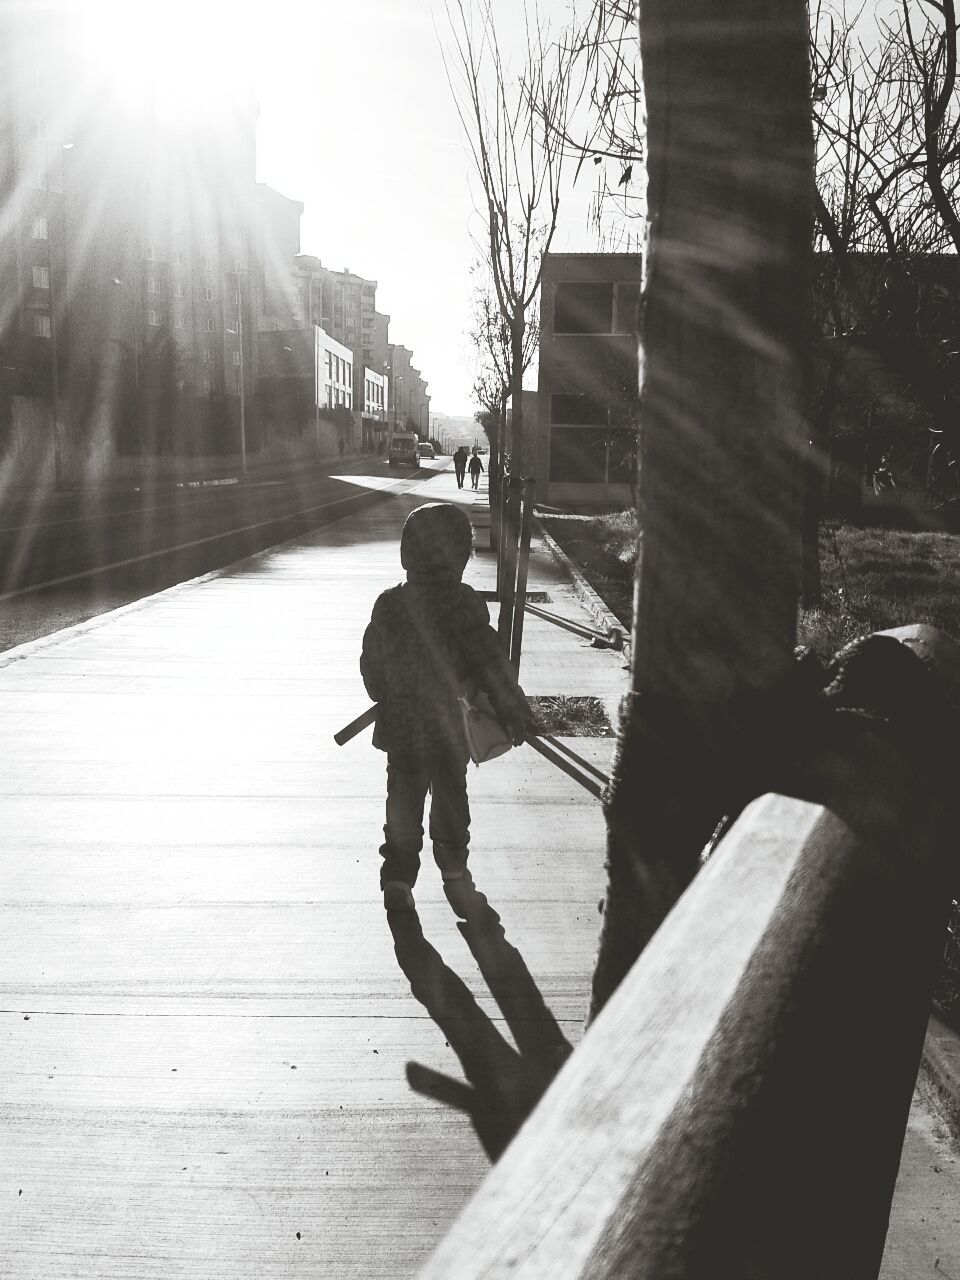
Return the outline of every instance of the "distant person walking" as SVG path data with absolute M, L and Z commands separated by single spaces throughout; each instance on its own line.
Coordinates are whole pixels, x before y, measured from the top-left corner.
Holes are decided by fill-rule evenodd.
M 477 452 L 474 452 L 471 456 L 469 462 L 469 469 L 471 478 L 472 486 L 474 490 L 478 489 L 479 476 L 485 470 Z
M 453 456 L 458 488 L 463 488 L 468 455 L 467 447 L 459 446 Z

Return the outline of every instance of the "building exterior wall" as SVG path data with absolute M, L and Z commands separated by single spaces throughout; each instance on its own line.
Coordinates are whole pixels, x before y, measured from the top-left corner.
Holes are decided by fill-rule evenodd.
M 0 330 L 0 397 L 32 396 L 52 402 L 53 370 L 58 374 L 63 429 L 80 437 L 95 422 L 108 438 L 129 412 L 131 385 L 143 386 L 142 373 L 152 354 L 173 350 L 178 396 L 232 400 L 223 413 L 235 420 L 246 403 L 249 439 L 256 439 L 256 383 L 282 375 L 260 365 L 273 349 L 259 334 L 322 331 L 322 398 L 364 416 L 366 370 L 385 380 L 384 413 L 394 408 L 387 316 L 376 311 L 377 283 L 347 271 L 331 271 L 316 257 L 299 253 L 302 204 L 255 180 L 255 100 L 240 88 L 229 108 L 204 121 L 161 116 L 147 93 L 124 109 L 78 54 L 81 14 L 68 6 L 19 3 L 0 7 Z M 157 449 L 169 449 L 219 404 L 156 426 Z M 417 420 L 427 384 L 414 388 L 409 351 L 402 347 L 396 371 L 406 371 L 406 410 Z
M 407 423 L 410 413 L 411 398 L 413 386 L 412 358 L 413 352 L 400 344 L 388 344 L 387 353 L 387 364 L 389 383 L 389 396 L 392 407 L 392 423 L 398 428 Z
M 638 348 L 641 259 L 639 254 L 549 254 L 545 256 L 541 292 L 539 375 L 537 395 L 536 466 L 538 500 L 551 504 L 572 505 L 628 504 L 632 499 L 635 474 L 639 372 Z

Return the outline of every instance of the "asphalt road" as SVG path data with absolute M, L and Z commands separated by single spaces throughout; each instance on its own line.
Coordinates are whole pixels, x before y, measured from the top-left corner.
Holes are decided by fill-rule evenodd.
M 196 488 L 23 494 L 7 497 L 0 508 L 0 651 L 85 620 L 284 541 L 299 537 L 423 479 L 423 471 L 390 467 L 380 459 L 362 458 L 324 469 L 314 468 L 249 479 L 243 483 Z M 443 468 L 442 458 L 424 468 Z

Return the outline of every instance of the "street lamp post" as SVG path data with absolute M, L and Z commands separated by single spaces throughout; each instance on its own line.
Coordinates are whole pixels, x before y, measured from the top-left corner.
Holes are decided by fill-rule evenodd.
M 237 304 L 237 331 L 239 351 L 238 369 L 239 393 L 240 435 L 240 467 L 241 477 L 245 476 L 247 465 L 245 419 L 244 355 L 243 346 L 242 294 L 241 285 L 241 269 L 238 265 L 236 270 L 237 290 L 236 294 Z

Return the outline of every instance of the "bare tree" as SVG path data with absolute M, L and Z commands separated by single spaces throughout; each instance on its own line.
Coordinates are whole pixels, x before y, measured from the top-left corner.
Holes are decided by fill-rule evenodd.
M 489 470 L 493 546 L 497 545 L 500 498 L 500 463 L 506 443 L 507 406 L 513 379 L 512 368 L 513 351 L 510 328 L 499 311 L 487 265 L 481 262 L 475 269 L 476 285 L 473 298 L 473 324 L 468 334 L 477 356 L 478 368 L 473 391 L 484 415 L 482 420 L 478 417 L 489 439 L 491 452 Z M 539 344 L 539 321 L 535 314 L 528 316 L 524 330 L 521 378 L 530 366 Z
M 528 314 L 538 295 L 544 254 L 548 252 L 557 226 L 564 153 L 556 138 L 564 131 L 568 108 L 569 83 L 556 50 L 549 52 L 538 12 L 525 11 L 527 36 L 522 72 L 512 77 L 500 48 L 492 0 L 449 0 L 446 11 L 454 48 L 446 57 L 447 73 L 480 186 L 485 227 L 485 248 L 497 310 L 510 335 L 509 384 L 512 403 L 511 457 L 520 458 L 523 439 L 522 385 Z M 510 636 L 515 592 L 515 536 L 519 528 L 519 487 L 512 484 L 508 525 L 511 533 L 504 557 L 500 610 L 500 635 Z M 557 129 L 543 127 L 545 120 L 556 122 Z
M 559 41 L 560 55 L 571 83 L 569 121 L 561 141 L 575 163 L 577 178 L 589 162 L 597 174 L 591 212 L 601 242 L 612 249 L 639 250 L 643 235 L 642 221 L 645 210 L 645 170 L 643 166 L 643 104 L 639 52 L 638 0 L 595 0 L 583 23 L 566 29 Z M 548 122 L 559 133 L 560 122 Z
M 842 343 L 852 336 L 875 351 L 904 393 L 924 411 L 932 428 L 944 436 L 956 456 L 960 439 L 956 424 L 955 374 L 937 326 L 933 326 L 917 280 L 928 256 L 960 250 L 960 142 L 960 120 L 956 76 L 958 28 L 954 2 L 902 0 L 892 16 L 878 23 L 878 34 L 864 40 L 843 5 L 817 8 L 810 32 L 817 144 L 816 243 L 830 252 L 832 271 L 833 337 Z

